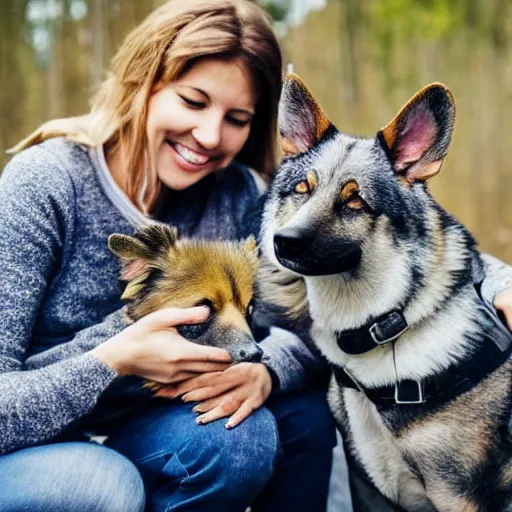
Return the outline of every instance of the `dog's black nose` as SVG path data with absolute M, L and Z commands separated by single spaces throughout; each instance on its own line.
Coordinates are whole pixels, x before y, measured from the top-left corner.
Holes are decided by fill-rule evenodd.
M 306 231 L 294 229 L 290 229 L 286 230 L 283 230 L 275 234 L 274 239 L 274 247 L 277 258 L 292 259 L 302 254 L 312 245 L 315 235 L 314 233 Z
M 254 346 L 249 347 L 245 347 L 239 350 L 238 357 L 239 361 L 250 362 L 260 362 L 263 354 L 262 349 L 258 345 L 254 344 Z

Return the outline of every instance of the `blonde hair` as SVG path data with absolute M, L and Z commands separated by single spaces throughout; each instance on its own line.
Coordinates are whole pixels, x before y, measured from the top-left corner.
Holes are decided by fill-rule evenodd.
M 154 11 L 128 35 L 112 60 L 109 74 L 92 100 L 90 113 L 82 116 L 48 121 L 10 150 L 16 152 L 52 137 L 63 136 L 72 141 L 89 146 L 104 144 L 107 152 L 121 151 L 124 162 L 131 162 L 126 185 L 127 195 L 148 214 L 156 203 L 161 187 L 152 161 L 147 174 L 144 163 L 146 150 L 146 125 L 148 101 L 156 84 L 169 82 L 178 78 L 198 59 L 207 57 L 240 58 L 245 61 L 260 86 L 260 95 L 249 138 L 236 159 L 251 167 L 267 178 L 275 168 L 275 153 L 277 122 L 277 108 L 282 78 L 282 62 L 281 53 L 268 17 L 263 9 L 247 0 L 170 0 Z

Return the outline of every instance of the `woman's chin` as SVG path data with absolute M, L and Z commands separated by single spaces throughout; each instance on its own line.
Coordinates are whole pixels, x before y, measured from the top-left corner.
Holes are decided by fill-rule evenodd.
M 156 171 L 161 182 L 169 189 L 177 191 L 184 190 L 197 183 L 210 173 L 215 172 L 212 170 L 207 170 L 195 173 L 187 172 L 177 169 L 167 169 L 164 171 Z

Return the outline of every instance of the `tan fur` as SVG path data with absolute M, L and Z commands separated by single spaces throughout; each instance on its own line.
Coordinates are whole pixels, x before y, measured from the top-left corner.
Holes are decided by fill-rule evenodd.
M 252 333 L 250 329 L 245 318 L 245 314 L 247 311 L 247 307 L 241 310 L 233 305 L 232 303 L 228 303 L 227 305 L 222 308 L 222 311 L 219 316 L 220 318 L 220 326 L 232 326 L 248 334 Z
M 226 243 L 203 242 L 186 240 L 177 242 L 175 247 L 168 249 L 166 253 L 150 263 L 148 268 L 158 268 L 167 278 L 158 281 L 158 288 L 142 302 L 136 304 L 132 311 L 136 319 L 164 307 L 191 307 L 205 300 L 211 301 L 218 312 L 233 302 L 241 310 L 245 312 L 252 297 L 257 261 L 256 256 L 234 243 Z M 144 279 L 147 273 L 129 283 L 125 296 L 132 297 L 141 292 L 144 287 Z
M 306 289 L 304 280 L 298 276 L 280 269 L 268 262 L 266 259 L 262 258 L 258 270 L 258 282 L 261 295 L 264 301 L 283 307 L 289 317 L 294 319 L 308 315 L 308 306 Z
M 302 194 L 308 193 L 310 189 L 309 188 L 308 183 L 305 181 L 301 181 L 296 185 L 295 190 L 297 193 Z

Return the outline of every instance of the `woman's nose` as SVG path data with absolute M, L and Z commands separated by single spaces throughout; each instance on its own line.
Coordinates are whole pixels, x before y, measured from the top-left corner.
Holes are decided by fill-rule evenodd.
M 222 126 L 222 120 L 211 116 L 206 118 L 194 129 L 192 134 L 196 141 L 203 147 L 210 150 L 215 149 L 220 145 Z

